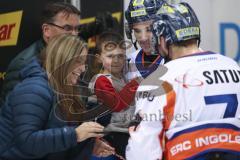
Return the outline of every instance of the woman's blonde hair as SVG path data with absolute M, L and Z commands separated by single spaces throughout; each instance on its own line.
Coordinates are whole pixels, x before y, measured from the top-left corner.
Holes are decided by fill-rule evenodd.
M 75 121 L 79 119 L 78 114 L 74 113 L 79 113 L 85 110 L 84 104 L 80 101 L 80 95 L 79 91 L 77 87 L 68 83 L 67 78 L 69 74 L 73 68 L 73 65 L 76 60 L 82 59 L 83 66 L 85 63 L 85 57 L 80 57 L 84 48 L 87 49 L 87 44 L 82 40 L 78 37 L 73 35 L 67 34 L 63 34 L 53 38 L 48 44 L 45 53 L 45 58 L 44 65 L 49 78 L 49 82 L 54 91 L 57 96 L 57 103 L 60 109 L 62 115 L 66 120 Z

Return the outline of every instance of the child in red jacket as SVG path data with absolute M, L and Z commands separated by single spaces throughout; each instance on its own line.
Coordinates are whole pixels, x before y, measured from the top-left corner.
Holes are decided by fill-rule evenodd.
M 134 112 L 134 103 L 135 93 L 138 86 L 137 80 L 135 79 L 129 82 L 128 83 L 124 77 L 124 73 L 126 69 L 126 47 L 124 42 L 122 38 L 119 34 L 111 32 L 107 32 L 100 35 L 97 41 L 97 57 L 102 64 L 103 67 L 101 72 L 93 77 L 89 85 L 89 87 L 97 98 L 97 101 L 108 107 L 112 111 L 111 116 L 111 120 L 109 126 L 118 130 L 118 133 L 109 133 L 107 140 L 108 139 L 113 147 L 115 147 L 117 153 L 123 156 L 125 155 L 125 148 L 129 136 L 128 133 L 128 125 L 131 119 Z M 120 132 L 126 132 L 124 133 L 119 133 Z

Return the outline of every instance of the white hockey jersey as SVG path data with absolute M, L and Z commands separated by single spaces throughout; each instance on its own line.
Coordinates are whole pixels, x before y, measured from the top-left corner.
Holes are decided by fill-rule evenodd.
M 140 85 L 136 94 L 136 109 L 135 114 L 140 114 L 141 120 L 138 126 L 130 127 L 129 131 L 131 136 L 126 151 L 126 156 L 128 160 L 159 160 L 163 157 L 168 160 L 174 160 L 193 159 L 196 157 L 212 151 L 219 151 L 235 153 L 240 153 L 240 73 L 240 68 L 235 61 L 222 55 L 211 52 L 204 52 L 190 56 L 183 57 L 172 61 L 160 67 L 146 79 Z
M 125 76 L 127 80 L 129 80 L 133 79 L 137 77 L 141 77 L 145 78 L 157 69 L 160 64 L 163 65 L 164 63 L 164 59 L 159 55 L 153 63 L 149 66 L 145 66 L 144 60 L 143 56 L 144 58 L 143 50 L 141 49 L 129 54 L 127 54 L 127 56 L 128 64 L 126 68 L 127 68 L 126 74 Z

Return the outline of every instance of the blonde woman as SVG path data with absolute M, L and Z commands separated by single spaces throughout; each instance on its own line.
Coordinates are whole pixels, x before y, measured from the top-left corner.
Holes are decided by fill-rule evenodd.
M 40 159 L 50 155 L 58 159 L 72 159 L 77 157 L 80 159 L 88 159 L 91 153 L 94 140 L 88 138 L 102 136 L 103 126 L 94 122 L 74 123 L 77 119 L 81 120 L 81 114 L 75 114 L 84 111 L 85 109 L 80 100 L 78 95 L 74 92 L 76 83 L 79 76 L 85 69 L 85 63 L 88 50 L 86 44 L 76 36 L 70 35 L 61 35 L 52 39 L 45 50 L 44 59 L 33 58 L 31 62 L 21 71 L 21 76 L 24 80 L 19 84 L 15 88 L 7 97 L 6 101 L 0 113 L 0 159 Z

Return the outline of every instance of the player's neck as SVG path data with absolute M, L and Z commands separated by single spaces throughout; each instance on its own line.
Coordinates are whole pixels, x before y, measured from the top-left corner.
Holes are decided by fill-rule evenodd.
M 174 46 L 170 47 L 170 54 L 172 58 L 172 59 L 176 59 L 182 57 L 191 55 L 202 52 L 204 51 L 200 49 L 199 48 L 197 45 L 193 44 L 190 45 L 186 46 Z

